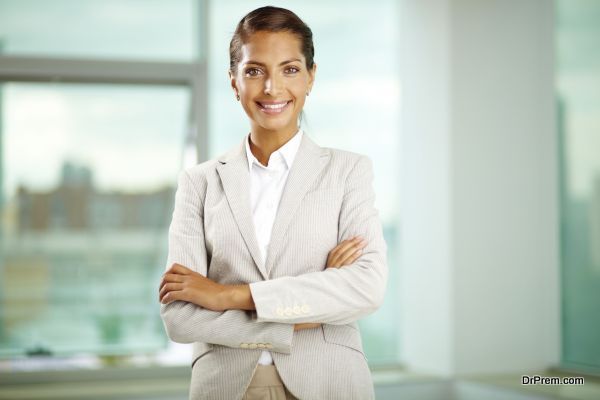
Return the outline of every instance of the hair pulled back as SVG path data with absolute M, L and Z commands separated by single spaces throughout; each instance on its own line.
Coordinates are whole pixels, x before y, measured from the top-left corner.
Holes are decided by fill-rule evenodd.
M 292 11 L 282 8 L 271 6 L 265 6 L 254 10 L 245 15 L 239 22 L 231 40 L 229 49 L 230 57 L 230 69 L 234 74 L 237 73 L 237 67 L 241 59 L 241 48 L 248 40 L 251 35 L 258 31 L 279 32 L 289 32 L 297 36 L 301 43 L 301 51 L 304 56 L 308 70 L 313 69 L 314 59 L 314 48 L 311 29 Z

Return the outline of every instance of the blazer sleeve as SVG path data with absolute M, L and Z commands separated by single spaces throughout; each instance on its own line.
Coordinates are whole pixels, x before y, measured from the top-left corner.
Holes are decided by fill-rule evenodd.
M 241 310 L 227 310 L 223 312 L 208 310 L 189 302 L 175 301 L 168 304 L 160 304 L 160 312 L 167 334 L 171 340 L 181 343 L 206 342 L 240 349 L 242 343 L 260 343 L 271 344 L 268 350 L 290 354 L 293 334 L 293 325 L 271 322 L 261 322 L 256 319 L 254 313 Z M 202 200 L 187 171 L 183 170 L 179 175 L 174 210 L 168 236 L 168 250 L 167 269 L 175 263 L 185 266 L 205 276 L 207 275 L 207 254 L 205 245 Z
M 373 179 L 372 162 L 367 156 L 361 155 L 348 176 L 339 218 L 338 242 L 360 235 L 368 242 L 361 255 L 353 264 L 339 268 L 331 268 L 301 275 L 251 283 L 250 288 L 259 321 L 294 323 L 317 322 L 331 324 L 346 324 L 357 320 L 373 312 L 382 304 L 387 283 L 388 270 L 386 253 L 387 249 L 378 212 L 374 206 L 375 196 L 372 185 Z

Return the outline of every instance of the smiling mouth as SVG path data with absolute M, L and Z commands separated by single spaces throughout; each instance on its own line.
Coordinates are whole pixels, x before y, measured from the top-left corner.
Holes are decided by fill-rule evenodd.
M 260 110 L 267 114 L 279 114 L 289 107 L 288 106 L 292 101 L 290 100 L 286 102 L 270 103 L 263 103 L 257 102 L 255 103 L 259 106 Z

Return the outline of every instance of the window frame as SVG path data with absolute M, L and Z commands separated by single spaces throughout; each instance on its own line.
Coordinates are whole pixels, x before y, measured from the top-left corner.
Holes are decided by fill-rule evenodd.
M 186 143 L 195 142 L 199 162 L 208 159 L 207 104 L 207 66 L 204 60 L 192 62 L 167 62 L 83 59 L 77 58 L 54 58 L 23 56 L 14 56 L 0 55 L 0 83 L 18 82 L 23 83 L 50 83 L 115 84 L 181 86 L 190 88 L 191 96 L 190 107 L 188 113 L 188 130 Z

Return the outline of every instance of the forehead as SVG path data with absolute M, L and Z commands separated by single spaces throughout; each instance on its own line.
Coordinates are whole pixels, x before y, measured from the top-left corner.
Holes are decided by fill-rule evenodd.
M 289 32 L 272 32 L 260 31 L 251 35 L 241 48 L 241 62 L 245 62 L 249 60 L 258 61 L 264 61 L 273 60 L 274 62 L 296 58 L 304 60 L 304 57 L 301 51 L 301 41 L 297 36 Z

